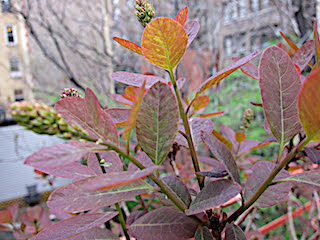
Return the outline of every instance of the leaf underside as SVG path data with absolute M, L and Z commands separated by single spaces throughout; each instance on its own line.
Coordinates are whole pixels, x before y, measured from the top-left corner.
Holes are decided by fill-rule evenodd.
M 236 225 L 227 223 L 226 229 L 226 233 L 225 240 L 245 240 L 247 239 L 244 234 L 240 227 Z

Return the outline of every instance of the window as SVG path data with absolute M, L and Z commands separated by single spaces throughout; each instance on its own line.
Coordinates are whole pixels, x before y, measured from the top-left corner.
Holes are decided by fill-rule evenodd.
M 23 89 L 15 89 L 14 92 L 15 101 L 23 101 L 24 99 L 24 93 Z
M 232 50 L 233 52 L 232 45 L 232 36 L 229 36 L 225 38 L 225 52 L 227 56 L 233 55 L 232 54 Z
M 2 12 L 5 12 L 10 11 L 11 7 L 10 1 L 8 0 L 1 0 L 1 4 Z
M 5 28 L 6 40 L 6 44 L 10 46 L 13 46 L 17 44 L 16 31 L 16 30 L 15 26 L 11 25 L 7 25 Z
M 246 1 L 244 0 L 240 0 L 239 3 L 239 16 L 242 17 L 246 15 Z
M 17 57 L 13 56 L 10 59 L 10 76 L 13 78 L 17 78 L 21 77 L 21 73 L 20 68 L 19 59 Z

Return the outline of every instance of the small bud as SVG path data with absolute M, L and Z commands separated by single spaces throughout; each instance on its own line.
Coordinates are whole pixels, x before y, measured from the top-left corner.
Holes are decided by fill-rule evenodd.
M 136 0 L 135 5 L 135 9 L 138 11 L 134 13 L 143 27 L 147 27 L 145 26 L 154 18 L 155 14 L 154 8 L 153 8 L 152 4 L 148 3 L 147 0 Z
M 243 123 L 245 128 L 249 128 L 249 126 L 251 123 L 254 117 L 254 113 L 252 109 L 247 109 L 244 114 L 243 119 Z
M 80 93 L 79 95 L 76 89 L 72 88 L 65 88 L 63 92 L 60 95 L 61 98 L 72 97 L 81 97 Z
M 104 164 L 105 162 L 104 158 L 103 160 L 102 158 L 100 161 L 100 164 Z

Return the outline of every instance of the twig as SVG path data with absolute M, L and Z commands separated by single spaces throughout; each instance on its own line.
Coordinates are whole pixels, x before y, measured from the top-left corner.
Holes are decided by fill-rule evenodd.
M 288 210 L 289 226 L 289 231 L 292 239 L 294 240 L 298 240 L 297 238 L 295 229 L 293 221 L 292 208 L 292 192 L 290 191 L 288 198 Z

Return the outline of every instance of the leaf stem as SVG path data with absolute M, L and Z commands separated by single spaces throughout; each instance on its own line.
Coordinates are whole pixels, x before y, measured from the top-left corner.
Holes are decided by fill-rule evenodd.
M 304 146 L 309 142 L 307 138 L 305 138 L 297 145 L 293 151 L 289 152 L 287 156 L 283 159 L 283 161 L 276 166 L 265 180 L 258 189 L 248 201 L 237 210 L 230 216 L 224 221 L 230 223 L 235 220 L 244 212 L 255 203 L 255 202 L 264 192 L 272 183 L 272 182 L 277 175 L 290 161 L 297 153 L 301 151 Z
M 119 216 L 118 217 L 123 231 L 126 238 L 126 240 L 130 240 L 130 236 L 128 234 L 126 225 L 122 211 L 120 207 L 120 204 L 119 203 L 115 203 L 116 210 L 119 212 Z
M 178 103 L 180 114 L 180 116 L 182 119 L 184 126 L 189 147 L 190 153 L 192 158 L 193 166 L 194 166 L 195 172 L 200 172 L 200 169 L 198 161 L 196 152 L 191 135 L 191 132 L 187 115 L 185 112 L 182 102 L 180 93 L 178 89 L 176 81 L 172 70 L 169 70 L 169 73 L 176 96 Z M 200 188 L 201 190 L 204 186 L 204 177 L 202 177 L 198 175 L 196 175 L 197 180 Z

